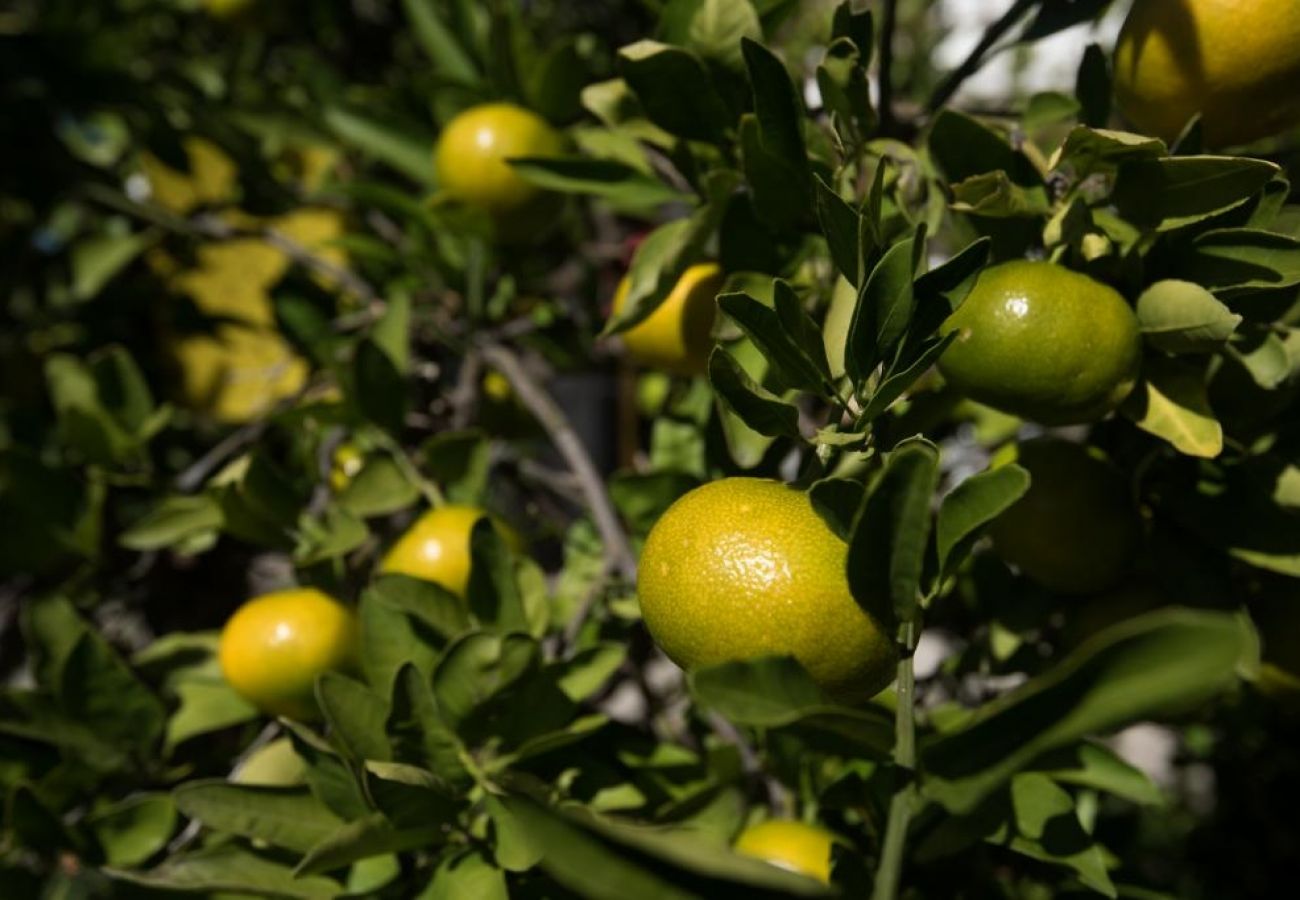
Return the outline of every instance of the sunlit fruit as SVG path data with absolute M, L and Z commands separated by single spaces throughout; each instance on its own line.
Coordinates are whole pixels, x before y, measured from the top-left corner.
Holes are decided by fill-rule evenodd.
M 895 669 L 895 647 L 880 625 L 864 612 L 850 593 L 846 572 L 847 546 L 816 513 L 807 494 L 776 481 L 753 478 L 726 478 L 694 489 L 676 501 L 653 527 L 643 548 L 637 589 L 645 623 L 664 652 L 685 669 L 766 655 L 793 655 L 825 690 L 844 699 L 867 699 L 889 683 Z
M 706 369 L 713 342 L 711 333 L 716 311 L 716 295 L 723 282 L 723 272 L 715 263 L 703 263 L 687 268 L 667 296 L 649 316 L 622 334 L 624 345 L 630 357 L 645 366 L 674 374 L 691 375 L 703 373 Z M 616 314 L 624 308 L 630 287 L 630 281 L 625 277 L 620 283 L 614 296 L 613 309 Z
M 468 587 L 471 568 L 471 534 L 474 524 L 486 514 L 481 508 L 462 505 L 443 505 L 424 514 L 402 535 L 383 558 L 380 568 L 381 572 L 401 574 L 437 583 L 458 596 L 464 596 Z M 499 534 L 512 546 L 518 547 L 518 539 L 512 530 L 493 520 Z
M 1016 462 L 1028 470 L 1032 480 L 1028 491 L 992 523 L 990 531 L 996 553 L 1031 579 L 1052 590 L 1069 594 L 1091 594 L 1112 587 L 1123 577 L 1139 547 L 1142 535 L 1141 521 L 1122 473 L 1108 462 L 1093 455 L 1085 446 L 1063 440 L 1046 438 L 1025 442 L 1018 447 Z
M 832 857 L 832 849 L 837 840 L 835 835 L 819 827 L 792 820 L 769 820 L 747 828 L 741 833 L 734 845 L 737 852 L 760 859 L 784 869 L 811 877 L 825 884 L 830 884 Z
M 1113 411 L 1132 391 L 1139 373 L 1142 347 L 1138 323 L 1133 310 L 1117 291 L 1084 275 L 1048 262 L 1014 261 L 984 270 L 964 304 L 941 326 L 941 333 L 957 332 L 957 337 L 941 358 L 938 366 L 949 383 L 964 395 L 999 410 L 1052 426 L 1094 421 Z
M 325 672 L 350 668 L 355 663 L 357 648 L 357 623 L 351 610 L 322 592 L 311 588 L 295 588 L 262 595 L 245 603 L 228 620 L 220 637 L 219 660 L 224 677 L 235 691 L 265 713 L 309 720 L 318 714 L 313 690 L 317 677 Z
M 1194 115 L 1200 114 L 1205 142 L 1213 147 L 1243 143 L 1273 135 L 1300 122 L 1300 3 L 1282 0 L 1136 0 L 1120 33 L 1114 56 L 1114 80 L 1117 99 L 1124 114 L 1141 130 L 1169 140 L 1176 138 Z

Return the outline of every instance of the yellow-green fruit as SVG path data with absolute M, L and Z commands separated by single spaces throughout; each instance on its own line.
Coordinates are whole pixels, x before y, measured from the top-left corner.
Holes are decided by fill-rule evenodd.
M 1028 470 L 1032 480 L 1028 492 L 993 521 L 990 531 L 997 554 L 1036 582 L 1059 593 L 1088 594 L 1102 591 L 1116 584 L 1125 574 L 1139 546 L 1142 534 L 1141 522 L 1122 474 L 1112 465 L 1090 454 L 1085 446 L 1056 439 L 1037 439 L 1019 445 L 1016 462 Z
M 474 524 L 486 514 L 481 508 L 459 505 L 444 505 L 425 513 L 399 538 L 382 560 L 380 572 L 406 575 L 437 583 L 458 596 L 464 596 L 468 586 L 471 567 L 470 537 Z M 497 531 L 512 548 L 518 549 L 519 541 L 513 531 L 494 520 Z
M 141 168 L 149 184 L 152 200 L 165 209 L 178 215 L 186 215 L 199 206 L 231 202 L 237 193 L 238 171 L 234 162 L 221 148 L 209 140 L 195 136 L 187 136 L 180 142 L 189 166 L 185 171 L 173 168 L 152 154 L 143 154 L 140 161 Z
M 1136 0 L 1120 33 L 1114 57 L 1114 83 L 1120 107 L 1139 129 L 1169 140 L 1175 139 L 1194 114 L 1200 113 L 1205 141 L 1211 146 L 1239 144 L 1270 136 L 1300 122 L 1300 4 L 1292 0 Z
M 1122 296 L 1111 288 L 1084 275 L 1047 262 L 1013 261 L 984 270 L 964 304 L 941 326 L 941 333 L 957 332 L 957 337 L 941 358 L 938 366 L 949 383 L 964 395 L 999 410 L 1053 426 L 1094 421 L 1113 411 L 1131 392 L 1139 374 L 1142 347 L 1137 318 Z
M 714 263 L 692 265 L 685 271 L 664 300 L 651 315 L 623 333 L 622 337 L 629 356 L 646 367 L 680 375 L 696 375 L 706 371 L 712 344 L 712 330 L 716 309 L 716 298 L 723 281 L 721 269 Z M 613 309 L 616 314 L 625 306 L 630 284 L 626 276 L 619 284 L 614 297 Z
M 641 557 L 638 590 L 642 614 L 653 637 L 669 657 L 686 669 L 767 655 L 793 655 L 825 690 L 844 699 L 866 700 L 890 682 L 896 661 L 893 643 L 878 624 L 861 609 L 850 593 L 846 573 L 847 547 L 815 511 L 807 494 L 773 480 L 729 477 L 697 488 L 677 500 L 651 529 Z
M 316 678 L 327 671 L 351 668 L 355 661 L 357 646 L 357 623 L 351 610 L 314 588 L 296 588 L 263 595 L 246 602 L 228 620 L 220 637 L 219 660 L 224 677 L 235 691 L 265 713 L 300 719 L 314 718 L 318 712 L 313 692 Z
M 513 158 L 559 156 L 564 148 L 562 136 L 542 118 L 528 110 L 510 103 L 490 103 L 472 107 L 458 114 L 446 126 L 439 137 L 434 156 L 436 175 L 440 189 L 448 196 L 489 213 L 496 224 L 499 236 L 511 240 L 527 239 L 544 229 L 557 207 L 557 197 L 526 181 L 506 161 Z
M 737 839 L 734 846 L 737 852 L 760 859 L 781 868 L 808 876 L 826 884 L 830 883 L 833 844 L 837 842 L 836 836 L 822 828 L 791 820 L 770 820 L 747 828 Z
M 290 786 L 302 784 L 305 779 L 306 768 L 303 759 L 297 755 L 289 738 L 279 738 L 254 751 L 233 775 L 230 780 L 239 784 L 261 786 Z

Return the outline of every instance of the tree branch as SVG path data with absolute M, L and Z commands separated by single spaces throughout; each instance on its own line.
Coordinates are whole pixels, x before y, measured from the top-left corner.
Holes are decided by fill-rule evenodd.
M 1039 0 L 1016 0 L 1003 16 L 986 29 L 980 41 L 963 62 L 947 76 L 930 97 L 925 108 L 932 113 L 936 111 L 950 99 L 964 81 L 976 72 L 984 64 L 987 53 L 999 41 L 1019 22 L 1028 11 L 1038 4 Z

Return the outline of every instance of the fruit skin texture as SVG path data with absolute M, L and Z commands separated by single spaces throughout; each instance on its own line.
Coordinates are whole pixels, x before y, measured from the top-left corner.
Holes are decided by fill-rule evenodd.
M 351 669 L 356 659 L 358 626 L 350 609 L 314 588 L 295 588 L 262 595 L 245 603 L 229 618 L 221 634 L 218 657 L 224 677 L 235 691 L 265 713 L 309 720 L 318 714 L 313 689 L 317 676 L 327 671 Z
M 652 528 L 642 552 L 638 584 L 641 613 L 654 639 L 671 659 L 686 669 L 765 655 L 793 655 L 826 691 L 845 700 L 868 698 L 891 682 L 896 659 L 892 641 L 851 597 L 846 574 L 847 546 L 816 513 L 807 494 L 775 481 L 755 478 L 726 478 L 694 489 L 676 501 Z
M 565 147 L 561 135 L 543 119 L 530 111 L 510 103 L 491 103 L 474 106 L 461 112 L 448 123 L 439 137 L 434 156 L 436 175 L 440 188 L 448 195 L 466 204 L 484 210 L 495 221 L 499 236 L 507 240 L 523 240 L 543 229 L 557 208 L 557 197 L 528 182 L 517 174 L 505 160 L 516 157 L 560 155 Z
M 939 361 L 939 368 L 952 387 L 969 397 L 994 408 L 1048 425 L 1078 424 L 1097 420 L 1114 410 L 1132 391 L 1139 373 L 1142 348 L 1137 318 L 1120 293 L 1086 276 L 1048 262 L 1014 261 L 985 269 L 965 302 L 940 326 L 942 335 L 957 330 L 958 336 Z
M 474 523 L 486 513 L 480 508 L 462 505 L 445 505 L 426 512 L 402 535 L 382 559 L 380 572 L 402 574 L 437 583 L 458 596 L 464 597 L 468 588 L 471 566 L 470 538 Z M 518 549 L 519 541 L 514 531 L 493 520 L 498 532 L 513 549 Z
M 1140 545 L 1142 526 L 1122 475 L 1114 466 L 1091 455 L 1084 446 L 1057 439 L 1037 439 L 1019 445 L 1017 462 L 1029 471 L 1032 479 L 1028 492 L 996 519 L 989 528 L 995 550 L 1003 560 L 1018 567 L 1030 579 L 1054 591 L 1069 594 L 1090 594 L 1109 589 L 1122 578 Z
M 707 370 L 708 358 L 713 345 L 711 332 L 716 313 L 716 297 L 723 281 L 722 271 L 715 263 L 692 265 L 685 271 L 664 300 L 651 315 L 621 335 L 628 355 L 641 364 L 653 369 L 686 376 L 701 374 Z M 616 315 L 624 308 L 631 282 L 625 277 L 619 284 L 614 297 L 613 310 Z
M 809 876 L 825 884 L 830 884 L 832 847 L 836 841 L 835 835 L 821 828 L 792 820 L 769 820 L 747 828 L 737 839 L 734 848 L 741 854 L 757 858 L 784 869 Z
M 1212 147 L 1244 143 L 1275 134 L 1300 121 L 1300 5 L 1290 0 L 1137 0 L 1122 28 L 1114 56 L 1115 89 L 1121 110 L 1141 129 L 1168 140 L 1175 139 L 1194 114 L 1201 113 L 1205 142 Z

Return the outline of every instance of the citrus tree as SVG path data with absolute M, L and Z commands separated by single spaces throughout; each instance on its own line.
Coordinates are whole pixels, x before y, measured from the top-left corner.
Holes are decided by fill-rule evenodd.
M 1108 0 L 1010 0 L 961 65 L 935 71 L 936 22 L 926 2 L 715 0 L 593 4 L 385 0 L 336 4 L 258 0 L 43 0 L 0 10 L 0 588 L 0 895 L 18 897 L 545 898 L 1271 896 L 1300 839 L 1281 798 L 1300 781 L 1294 715 L 1300 672 L 1300 205 L 1291 203 L 1289 130 L 1300 118 L 1300 10 L 1266 0 L 1136 0 L 1116 44 L 1082 51 L 1074 91 L 1007 96 L 1005 108 L 965 108 L 959 88 L 988 61 L 1102 16 Z

